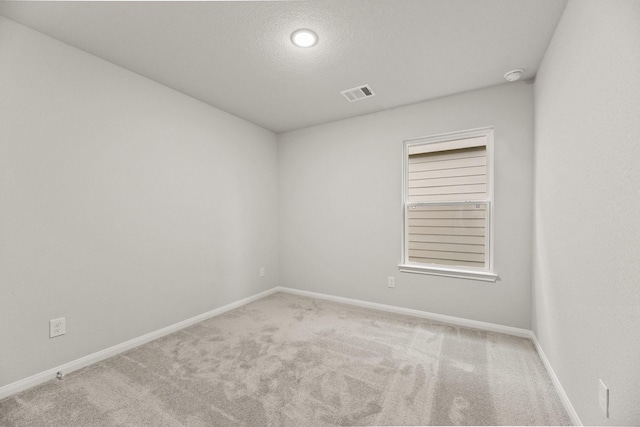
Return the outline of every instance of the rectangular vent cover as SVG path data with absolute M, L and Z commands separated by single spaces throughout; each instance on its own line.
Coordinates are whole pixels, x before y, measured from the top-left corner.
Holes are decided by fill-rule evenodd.
M 375 94 L 369 85 L 366 84 L 361 86 L 354 88 L 346 90 L 340 92 L 349 102 L 353 102 L 361 100 L 375 95 Z

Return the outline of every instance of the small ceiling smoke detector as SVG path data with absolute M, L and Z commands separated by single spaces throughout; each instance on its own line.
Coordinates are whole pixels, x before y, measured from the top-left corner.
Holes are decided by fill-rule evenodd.
M 504 78 L 509 82 L 514 82 L 520 79 L 524 70 L 522 69 L 517 69 L 507 72 L 504 76 Z
M 294 45 L 305 48 L 314 46 L 318 42 L 318 38 L 317 34 L 313 31 L 308 29 L 298 29 L 291 34 L 291 40 Z
M 366 84 L 361 86 L 339 92 L 350 102 L 358 101 L 375 95 L 371 88 L 368 84 Z

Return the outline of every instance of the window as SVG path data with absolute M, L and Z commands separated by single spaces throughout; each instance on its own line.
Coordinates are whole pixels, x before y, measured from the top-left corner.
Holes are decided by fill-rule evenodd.
M 440 135 L 404 142 L 404 177 L 403 181 L 404 217 L 403 262 L 399 267 L 401 271 L 467 278 L 489 281 L 495 281 L 497 277 L 493 272 L 491 242 L 492 174 L 492 156 L 493 128 L 485 128 Z

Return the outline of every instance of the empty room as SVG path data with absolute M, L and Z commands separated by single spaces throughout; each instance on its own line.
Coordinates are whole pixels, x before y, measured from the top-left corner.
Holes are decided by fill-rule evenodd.
M 0 1 L 0 426 L 30 426 L 631 425 L 640 425 L 640 0 L 314 0 L 308 1 L 82 2 Z

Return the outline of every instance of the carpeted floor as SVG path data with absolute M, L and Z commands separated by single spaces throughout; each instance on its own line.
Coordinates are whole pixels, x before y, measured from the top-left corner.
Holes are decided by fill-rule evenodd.
M 531 342 L 526 339 L 435 323 L 426 320 L 281 293 L 277 293 L 217 317 L 202 322 L 68 375 L 0 401 L 0 426 L 141 426 L 213 426 L 418 425 L 569 425 L 570 421 Z

